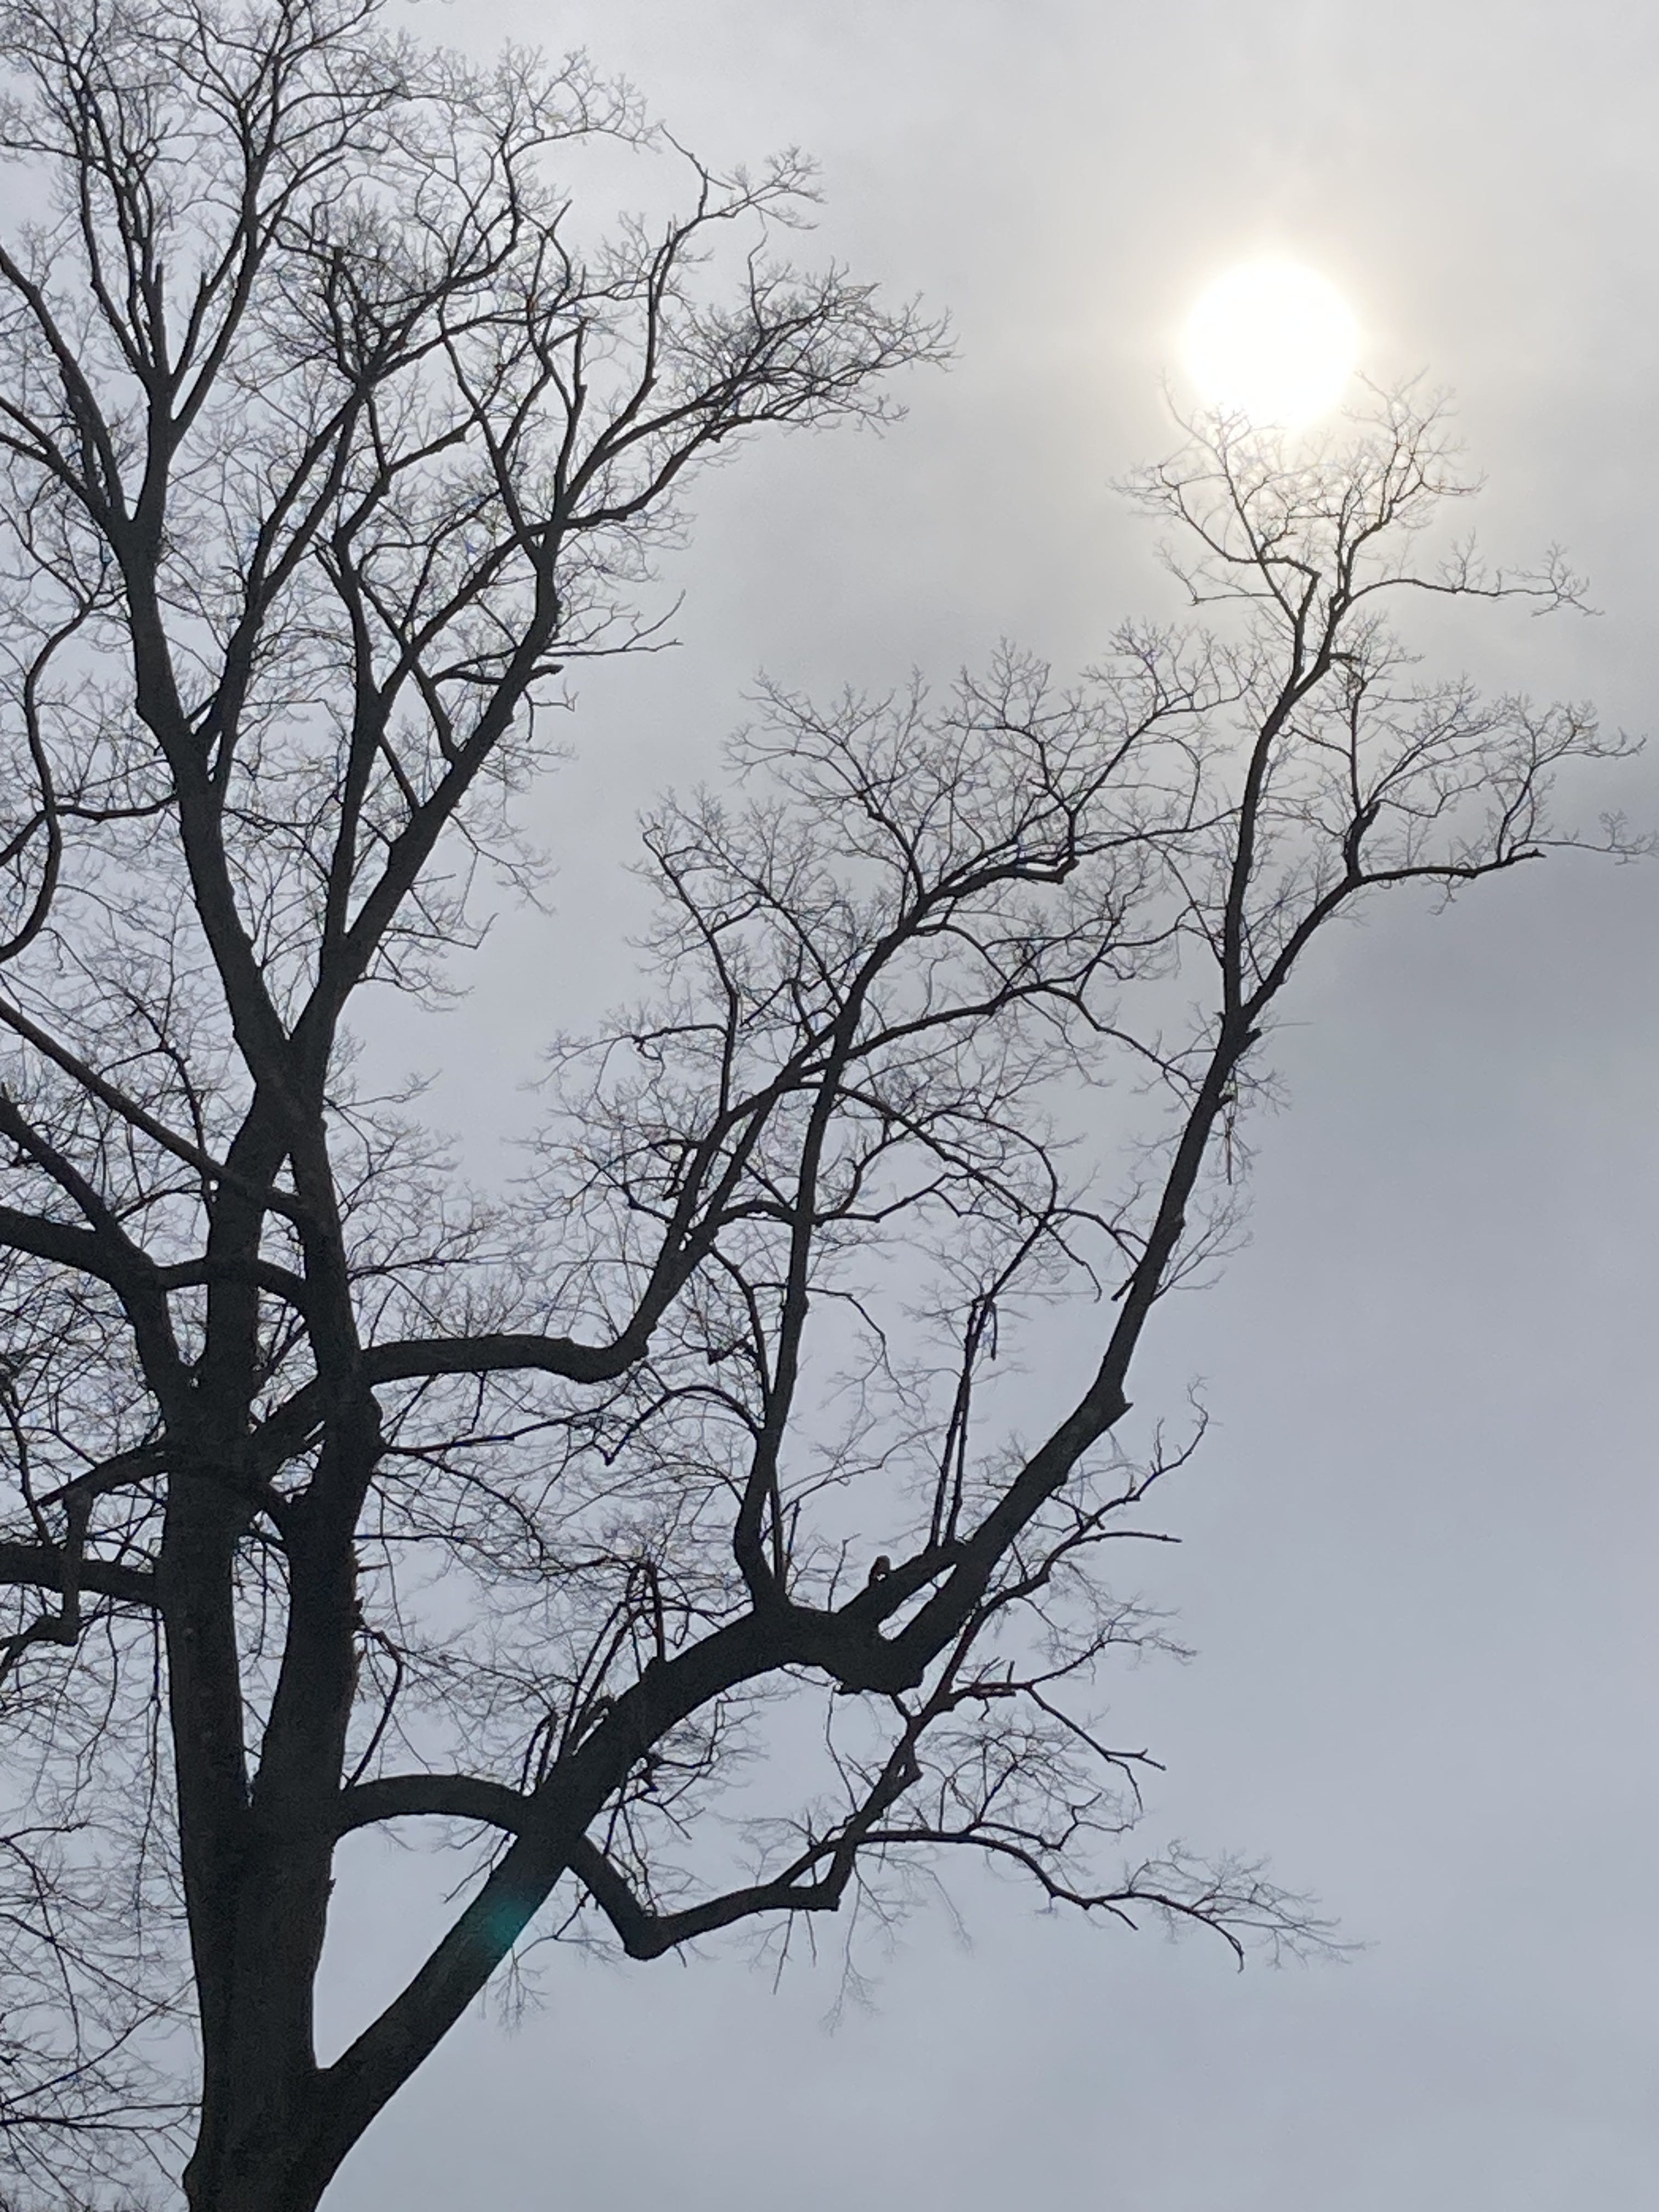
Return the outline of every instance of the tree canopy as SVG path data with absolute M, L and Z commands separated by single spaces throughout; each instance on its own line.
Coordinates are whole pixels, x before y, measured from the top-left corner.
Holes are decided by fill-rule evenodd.
M 1588 714 L 1424 678 L 1390 623 L 1414 597 L 1571 603 L 1571 573 L 1492 574 L 1426 529 L 1467 489 L 1439 411 L 1407 390 L 1324 440 L 1201 419 L 1132 492 L 1164 522 L 1193 621 L 1122 629 L 1075 687 L 1012 651 L 947 690 L 817 702 L 775 690 L 718 786 L 659 802 L 643 832 L 659 914 L 635 1004 L 597 1037 L 558 1038 L 523 1181 L 479 1192 L 413 1110 L 355 1080 L 351 1009 L 367 990 L 441 993 L 477 934 L 479 870 L 523 878 L 522 800 L 550 764 L 544 713 L 581 660 L 650 635 L 652 562 L 697 466 L 757 429 L 879 416 L 889 372 L 939 354 L 938 328 L 834 270 L 805 273 L 775 251 L 811 197 L 798 159 L 725 176 L 694 161 L 586 64 L 513 54 L 488 71 L 386 33 L 364 0 L 33 0 L 0 9 L 20 218 L 0 251 L 0 451 L 5 471 L 0 825 L 0 1401 L 5 1459 L 3 1719 L 12 1746 L 1 1858 L 5 2139 L 21 2178 L 94 2194 L 137 2143 L 166 2166 L 177 2144 L 195 2212 L 309 2212 L 349 2147 L 537 1923 L 650 1959 L 734 1923 L 833 1911 L 963 1849 L 990 1855 L 1082 1913 L 1206 1923 L 1234 1944 L 1318 1942 L 1320 1924 L 1252 1863 L 1134 1850 L 1143 1752 L 1101 1734 L 1090 1698 L 1101 1668 L 1166 1632 L 1109 1567 L 1193 1433 L 1133 1454 L 1119 1437 L 1136 1352 L 1158 1300 L 1224 1247 L 1237 1215 L 1247 1115 L 1280 997 L 1317 933 L 1391 888 L 1455 891 L 1538 855 L 1562 765 L 1617 750 Z M 313 2007 L 340 1838 L 391 1820 L 434 1826 L 471 1867 L 465 1904 L 402 1991 L 331 2061 L 316 2051 Z M 593 141 L 633 149 L 679 180 L 679 210 L 595 227 L 568 178 Z M 1091 1350 L 1069 1380 L 1008 1387 L 1064 1301 L 1091 1316 Z M 578 928 L 548 923 L 548 975 L 591 959 Z

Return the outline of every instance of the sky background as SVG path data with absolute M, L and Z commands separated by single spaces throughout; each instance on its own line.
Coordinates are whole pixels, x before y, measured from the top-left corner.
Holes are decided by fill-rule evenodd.
M 1659 871 L 1564 858 L 1434 916 L 1397 903 L 1334 940 L 1306 975 L 1279 1046 L 1291 1109 L 1258 1127 L 1252 1240 L 1214 1291 L 1166 1308 L 1134 1395 L 1176 1412 L 1199 1376 L 1215 1426 L 1164 1513 L 1185 1541 L 1147 1574 L 1199 1656 L 1128 1676 L 1113 1694 L 1115 1728 L 1167 1760 L 1143 1836 L 1262 1851 L 1367 1947 L 1346 1964 L 1235 1973 L 1221 1946 L 1044 1919 L 1007 1883 L 963 1879 L 961 1918 L 923 1913 L 832 2033 L 838 1949 L 773 1984 L 733 1955 L 623 1967 L 561 1956 L 518 2030 L 469 2020 L 352 2155 L 331 2207 L 758 2212 L 1064 2203 L 1111 2212 L 1648 2212 L 1659 2161 L 1659 1944 L 1655 1316 Z M 1454 656 L 1491 687 L 1597 698 L 1610 722 L 1653 722 L 1659 445 L 1659 15 L 1621 5 L 1123 4 L 1092 0 L 591 0 L 556 14 L 513 0 L 426 3 L 411 24 L 483 54 L 506 38 L 589 48 L 715 164 L 798 142 L 821 159 L 827 203 L 814 249 L 952 313 L 957 367 L 910 379 L 898 428 L 760 444 L 697 488 L 676 652 L 595 674 L 568 727 L 573 761 L 536 803 L 559 873 L 551 922 L 504 915 L 463 1012 L 385 1028 L 376 1053 L 437 1072 L 431 1110 L 488 1154 L 546 1036 L 627 986 L 631 819 L 658 784 L 710 775 L 757 670 L 817 690 L 951 672 L 1007 635 L 1074 672 L 1126 615 L 1173 611 L 1148 538 L 1109 483 L 1174 441 L 1158 390 L 1188 306 L 1211 276 L 1267 249 L 1318 267 L 1354 304 L 1376 374 L 1422 369 L 1457 392 L 1493 549 L 1522 556 L 1559 539 L 1591 575 L 1594 620 L 1460 619 Z M 346 1864 L 329 2001 L 340 2026 L 385 1994 L 433 1904 L 430 1868 L 410 1855 Z M 1650 762 L 1585 793 L 1659 822 L 1659 773 Z

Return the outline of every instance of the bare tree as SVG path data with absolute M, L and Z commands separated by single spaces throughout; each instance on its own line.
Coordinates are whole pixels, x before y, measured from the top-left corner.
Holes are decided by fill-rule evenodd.
M 1314 935 L 1388 885 L 1466 885 L 1539 853 L 1553 770 L 1609 750 L 1586 714 L 1420 681 L 1384 623 L 1401 593 L 1569 601 L 1574 580 L 1422 560 L 1419 531 L 1461 488 L 1434 412 L 1389 398 L 1347 442 L 1292 450 L 1214 422 L 1139 484 L 1219 631 L 1127 630 L 1075 692 L 1012 655 L 942 700 L 773 697 L 735 753 L 743 795 L 665 803 L 644 839 L 661 897 L 648 1000 L 598 1041 L 561 1044 L 531 1176 L 506 1205 L 470 1193 L 411 1114 L 353 1086 L 348 1009 L 367 986 L 434 993 L 468 929 L 475 865 L 521 870 L 514 803 L 544 760 L 538 715 L 573 657 L 628 647 L 681 475 L 750 426 L 876 414 L 882 373 L 936 350 L 936 333 L 835 273 L 805 276 L 768 257 L 809 182 L 798 162 L 726 179 L 692 165 L 690 211 L 586 240 L 551 167 L 596 138 L 668 154 L 629 96 L 520 55 L 483 75 L 383 33 L 372 0 L 40 0 L 0 14 L 16 93 L 3 127 L 36 216 L 0 253 L 0 446 L 6 461 L 0 1398 L 6 1449 L 4 1717 L 14 1747 L 0 1866 L 8 2078 L 0 2124 L 20 2176 L 93 2197 L 136 2142 L 203 2212 L 309 2212 L 354 2142 L 500 1969 L 532 1924 L 653 1958 L 719 1929 L 895 1901 L 910 1870 L 968 1847 L 1086 1914 L 1205 1923 L 1235 1945 L 1318 1941 L 1307 1910 L 1248 1863 L 1121 1856 L 1146 1755 L 1100 1733 L 1088 1700 L 1100 1665 L 1164 1634 L 1103 1572 L 1181 1444 L 1133 1458 L 1114 1439 L 1153 1305 L 1226 1241 L 1243 1161 L 1238 1134 L 1276 1003 Z M 474 1862 L 469 1900 L 399 1994 L 328 2064 L 318 2060 L 313 2002 L 340 1839 L 389 1821 L 421 1822 Z M 1019 1345 L 1066 1310 L 1096 1341 L 1071 1386 L 1003 1388 Z

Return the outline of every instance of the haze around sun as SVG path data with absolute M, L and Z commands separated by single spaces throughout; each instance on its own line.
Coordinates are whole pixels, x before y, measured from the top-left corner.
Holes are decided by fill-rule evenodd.
M 1187 320 L 1182 352 L 1187 372 L 1203 404 L 1221 412 L 1243 416 L 1254 427 L 1299 430 L 1336 406 L 1357 364 L 1359 333 L 1356 319 L 1340 291 L 1318 272 L 1289 258 L 1265 258 L 1239 264 L 1212 282 L 1199 297 Z

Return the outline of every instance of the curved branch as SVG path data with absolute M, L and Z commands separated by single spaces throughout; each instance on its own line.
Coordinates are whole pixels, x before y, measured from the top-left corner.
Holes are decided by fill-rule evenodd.
M 629 1957 L 643 1961 L 657 1958 L 680 1944 L 769 1911 L 835 1911 L 841 1904 L 856 1860 L 856 1849 L 841 1850 L 826 1874 L 815 1880 L 803 1880 L 794 1868 L 773 1881 L 742 1887 L 671 1913 L 659 1914 L 644 1906 L 612 1862 L 586 1837 L 568 1851 L 569 1866 L 606 1916 Z
M 531 1819 L 531 1801 L 520 1792 L 498 1783 L 458 1774 L 416 1774 L 387 1777 L 344 1788 L 336 1800 L 333 1825 L 336 1836 L 392 1819 L 427 1815 L 459 1819 L 494 1826 L 517 1835 Z

